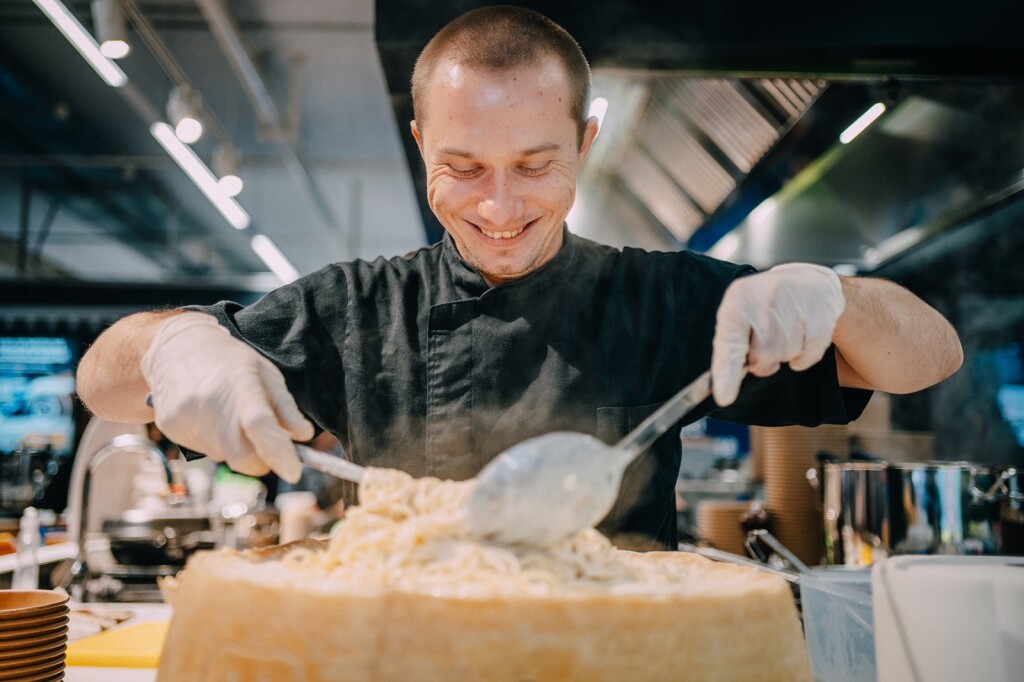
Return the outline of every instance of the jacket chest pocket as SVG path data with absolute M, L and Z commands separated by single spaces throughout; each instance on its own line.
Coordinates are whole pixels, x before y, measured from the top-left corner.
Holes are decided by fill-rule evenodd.
M 657 528 L 663 522 L 666 510 L 674 508 L 673 495 L 680 459 L 680 449 L 678 431 L 673 428 L 663 435 L 647 450 L 632 461 L 626 470 L 618 499 L 606 518 L 599 524 L 603 531 L 612 536 L 618 533 L 628 533 L 643 528 Z M 609 444 L 614 444 L 624 437 L 664 403 L 659 403 L 638 407 L 606 407 L 597 409 L 597 437 Z

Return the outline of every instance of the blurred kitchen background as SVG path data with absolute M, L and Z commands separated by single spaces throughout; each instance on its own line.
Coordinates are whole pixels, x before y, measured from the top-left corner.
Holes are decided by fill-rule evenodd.
M 441 228 L 425 206 L 423 167 L 407 126 L 412 114 L 408 88 L 414 58 L 432 34 L 456 15 L 487 3 L 453 0 L 0 0 L 0 452 L 6 481 L 29 486 L 34 505 L 62 511 L 71 461 L 90 419 L 74 399 L 73 370 L 84 349 L 111 321 L 136 310 L 228 299 L 251 302 L 276 285 L 335 261 L 402 254 L 441 239 Z M 935 388 L 910 396 L 878 396 L 865 431 L 910 434 L 924 438 L 899 451 L 908 458 L 1021 465 L 1024 461 L 1024 71 L 1018 2 L 871 0 L 828 7 L 819 2 L 769 3 L 743 0 L 691 3 L 614 0 L 520 2 L 549 14 L 579 40 L 592 65 L 602 129 L 582 178 L 569 229 L 600 242 L 659 250 L 691 249 L 764 268 L 798 259 L 901 282 L 945 314 L 960 332 L 967 358 L 961 371 Z M 758 435 L 712 423 L 682 436 L 714 468 L 757 449 Z M 75 48 L 76 24 L 113 53 L 128 53 L 94 68 Z M 4 513 L 19 515 L 26 489 L 9 487 Z M 188 125 L 190 116 L 202 124 L 202 135 L 187 145 Z M 870 449 L 886 458 L 892 439 Z M 683 473 L 706 480 L 707 468 Z

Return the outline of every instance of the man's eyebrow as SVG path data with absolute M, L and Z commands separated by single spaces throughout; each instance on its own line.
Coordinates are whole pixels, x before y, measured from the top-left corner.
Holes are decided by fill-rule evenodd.
M 520 153 L 521 156 L 529 156 L 548 151 L 557 151 L 561 146 L 553 142 L 539 145 L 525 150 Z
M 533 147 L 527 149 L 520 152 L 518 156 L 530 156 L 544 152 L 551 151 L 556 151 L 560 148 L 560 144 L 553 143 L 546 143 Z M 445 147 L 438 150 L 441 155 L 453 156 L 470 159 L 474 158 L 474 153 L 456 148 Z
M 447 147 L 439 149 L 439 153 L 445 155 L 451 156 L 455 156 L 467 158 L 473 158 L 473 154 L 469 152 L 454 148 Z

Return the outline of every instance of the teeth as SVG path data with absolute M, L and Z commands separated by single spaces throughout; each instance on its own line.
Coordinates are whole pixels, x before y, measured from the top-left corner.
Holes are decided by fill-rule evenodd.
M 510 239 L 517 236 L 522 232 L 524 228 L 513 231 L 495 232 L 491 232 L 481 229 L 482 232 L 488 237 L 494 239 Z

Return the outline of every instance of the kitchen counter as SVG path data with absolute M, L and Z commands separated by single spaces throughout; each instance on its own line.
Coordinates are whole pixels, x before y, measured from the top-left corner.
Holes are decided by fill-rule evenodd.
M 92 667 L 67 667 L 65 673 L 65 682 L 155 682 L 157 674 L 157 669 L 131 668 Z
M 66 682 L 153 682 L 156 678 L 157 670 L 153 668 L 70 666 L 66 668 L 65 677 Z M 170 606 L 165 604 L 119 603 L 108 606 L 134 611 L 134 615 L 111 630 L 124 628 L 142 623 L 170 620 L 171 612 Z M 72 604 L 72 609 L 83 606 L 102 608 L 107 604 Z

